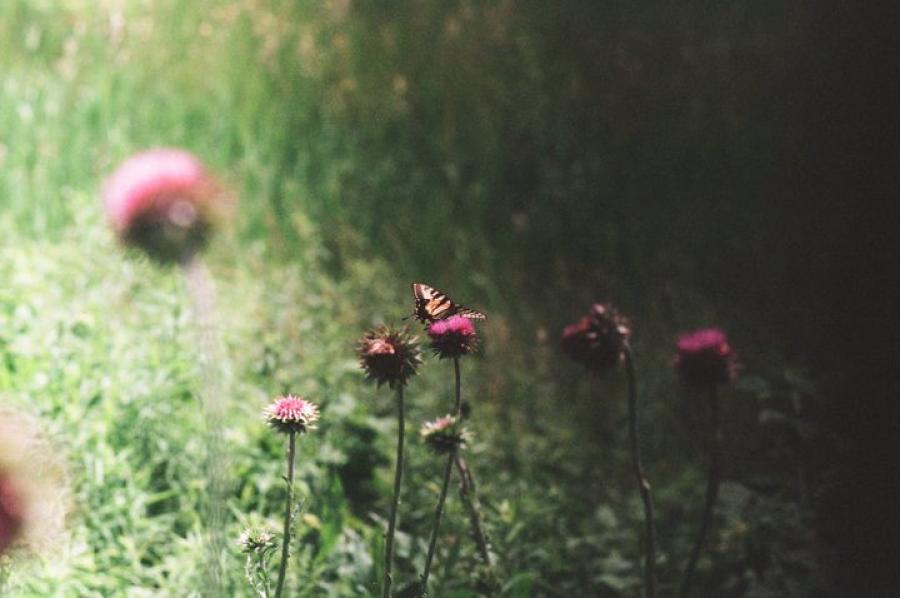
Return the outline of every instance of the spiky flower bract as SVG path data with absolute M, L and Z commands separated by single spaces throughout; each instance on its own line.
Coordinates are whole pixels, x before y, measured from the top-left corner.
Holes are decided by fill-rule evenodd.
M 461 316 L 453 316 L 449 318 L 432 322 L 429 326 L 427 331 L 431 342 L 431 347 L 439 358 L 457 358 L 473 352 L 477 347 L 478 340 L 474 324 L 471 319 Z
M 238 540 L 238 544 L 242 552 L 246 554 L 254 553 L 259 554 L 275 549 L 278 545 L 277 539 L 275 534 L 269 530 L 256 528 L 248 528 L 243 530 Z
M 730 382 L 737 377 L 737 358 L 724 332 L 717 328 L 704 328 L 685 333 L 679 336 L 676 342 L 677 353 L 674 360 L 674 366 L 686 385 L 701 387 Z
M 102 194 L 108 220 L 122 242 L 142 249 L 152 258 L 163 263 L 184 262 L 207 243 L 216 215 L 220 211 L 223 195 L 218 184 L 196 157 L 185 151 L 174 149 L 156 149 L 137 154 L 126 160 L 105 182 Z
M 269 425 L 274 429 L 283 433 L 303 433 L 316 428 L 315 424 L 319 417 L 318 407 L 313 403 L 303 398 L 289 395 L 279 397 L 264 410 L 264 415 Z
M 424 423 L 420 431 L 420 435 L 427 446 L 437 454 L 448 454 L 454 450 L 462 447 L 468 441 L 468 434 L 458 417 L 449 415 Z
M 592 372 L 599 373 L 613 368 L 622 360 L 627 341 L 631 334 L 630 322 L 610 304 L 594 303 L 589 314 L 583 317 L 576 323 L 565 327 L 562 335 L 561 346 L 564 353 L 573 360 L 580 363 Z
M 375 381 L 378 385 L 387 384 L 392 388 L 405 385 L 410 377 L 415 375 L 422 360 L 417 337 L 410 334 L 408 328 L 396 329 L 390 326 L 381 326 L 365 333 L 358 343 L 357 350 L 362 368 L 369 379 Z

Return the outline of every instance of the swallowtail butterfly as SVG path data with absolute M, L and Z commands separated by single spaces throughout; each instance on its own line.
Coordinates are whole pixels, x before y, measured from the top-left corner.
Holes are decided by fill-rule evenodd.
M 415 304 L 413 316 L 422 322 L 427 324 L 456 315 L 472 319 L 485 319 L 485 315 L 479 312 L 455 303 L 444 293 L 428 285 L 420 283 L 412 283 L 411 287 L 414 296 Z

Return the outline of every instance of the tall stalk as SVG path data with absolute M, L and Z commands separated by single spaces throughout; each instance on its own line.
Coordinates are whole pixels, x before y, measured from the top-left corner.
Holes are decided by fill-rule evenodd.
M 291 536 L 291 530 L 293 506 L 293 489 L 294 467 L 296 440 L 296 431 L 291 430 L 289 434 L 288 465 L 287 484 L 287 493 L 284 522 L 281 557 L 275 594 L 275 598 L 281 598 L 283 590 L 289 558 L 289 548 Z
M 455 461 L 458 448 L 453 448 L 450 453 L 444 471 L 441 492 L 435 514 L 435 519 L 422 579 L 422 591 L 426 593 L 428 580 L 435 552 L 439 530 L 453 466 Z M 461 413 L 461 379 L 459 357 L 454 357 L 455 387 L 455 403 L 454 416 L 459 420 Z
M 678 596 L 682 598 L 686 598 L 689 594 L 693 576 L 708 533 L 712 523 L 714 508 L 718 493 L 721 476 L 721 433 L 719 421 L 719 404 L 717 387 L 714 383 L 710 388 L 709 396 L 711 421 L 708 432 L 707 447 L 709 462 L 709 468 L 704 507 L 702 515 L 700 528 L 687 565 L 683 574 Z
M 391 594 L 392 580 L 392 566 L 395 529 L 402 482 L 404 458 L 405 415 L 404 408 L 403 385 L 398 383 L 397 388 L 398 420 L 398 431 L 396 464 L 392 503 L 390 508 L 389 523 L 386 539 L 383 588 L 382 593 L 382 598 L 389 598 Z
M 638 483 L 639 492 L 643 503 L 645 523 L 645 564 L 644 568 L 645 588 L 645 595 L 649 598 L 654 598 L 656 594 L 656 576 L 655 572 L 656 554 L 656 534 L 653 502 L 651 492 L 651 486 L 644 473 L 642 463 L 639 438 L 636 377 L 633 359 L 630 347 L 626 342 L 624 352 L 628 383 L 629 442 L 632 455 L 632 468 Z
M 215 293 L 212 278 L 199 254 L 195 254 L 180 264 L 191 303 L 193 321 L 197 340 L 202 379 L 201 398 L 204 426 L 203 434 L 205 447 L 204 464 L 207 485 L 203 508 L 205 514 L 207 562 L 206 580 L 201 594 L 215 597 L 222 595 L 221 556 L 225 546 L 224 533 L 224 504 L 226 468 L 222 443 L 223 415 L 225 408 L 224 373 L 222 352 L 220 346 L 216 321 Z

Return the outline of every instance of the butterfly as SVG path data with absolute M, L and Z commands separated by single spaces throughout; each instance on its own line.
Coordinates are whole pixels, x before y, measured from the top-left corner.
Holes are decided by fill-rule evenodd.
M 427 324 L 456 315 L 472 319 L 486 319 L 484 314 L 466 307 L 456 304 L 444 293 L 428 285 L 420 283 L 412 283 L 411 288 L 414 296 L 415 304 L 413 316 L 420 321 Z

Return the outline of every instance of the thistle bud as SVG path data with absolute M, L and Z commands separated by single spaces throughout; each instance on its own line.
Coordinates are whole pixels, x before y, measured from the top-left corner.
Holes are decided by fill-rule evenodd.
M 437 454 L 447 454 L 465 445 L 468 439 L 468 434 L 458 418 L 448 415 L 424 424 L 420 431 L 420 435 L 427 446 Z
M 277 548 L 278 544 L 275 534 L 270 531 L 265 529 L 247 528 L 241 534 L 238 540 L 238 544 L 243 554 L 261 554 Z

